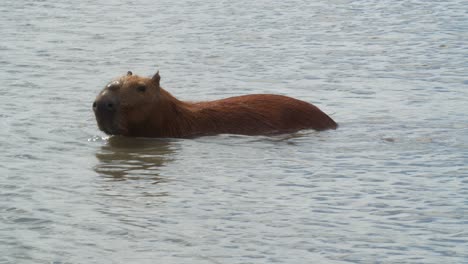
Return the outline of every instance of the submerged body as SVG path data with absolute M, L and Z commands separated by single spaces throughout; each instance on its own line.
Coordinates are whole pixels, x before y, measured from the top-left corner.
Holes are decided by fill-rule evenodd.
M 269 94 L 261 94 L 238 96 L 219 100 L 203 102 L 187 102 L 178 100 L 159 86 L 160 77 L 158 72 L 151 78 L 145 78 L 133 75 L 130 71 L 126 76 L 110 83 L 106 87 L 97 97 L 93 107 L 99 128 L 108 134 L 141 137 L 171 137 L 176 138 L 220 134 L 265 135 L 293 132 L 304 129 L 324 130 L 337 128 L 337 124 L 327 115 L 315 106 L 306 102 L 286 96 Z

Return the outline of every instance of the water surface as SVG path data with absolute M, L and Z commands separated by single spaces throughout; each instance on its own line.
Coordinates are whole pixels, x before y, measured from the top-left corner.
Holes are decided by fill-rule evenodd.
M 0 263 L 398 263 L 466 263 L 468 259 L 468 117 L 468 17 L 465 1 L 227 1 L 107 1 L 103 4 L 92 1 L 7 1 L 0 6 L 0 148 Z M 339 130 L 321 132 L 307 131 L 272 137 L 254 137 L 223 135 L 189 139 L 135 139 L 105 136 L 97 129 L 91 108 L 93 99 L 107 82 L 129 70 L 148 77 L 160 69 L 162 86 L 181 99 L 204 100 L 251 93 L 276 93 L 296 97 L 315 104 L 331 115 L 340 125 Z

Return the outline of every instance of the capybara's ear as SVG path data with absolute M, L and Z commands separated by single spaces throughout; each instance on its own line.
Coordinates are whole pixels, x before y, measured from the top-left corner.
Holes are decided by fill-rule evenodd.
M 159 71 L 157 71 L 157 72 L 152 78 L 153 82 L 158 86 L 156 87 L 160 87 L 160 80 L 161 78 L 159 74 Z
M 128 71 L 127 74 L 127 76 L 132 76 L 132 72 L 130 71 Z

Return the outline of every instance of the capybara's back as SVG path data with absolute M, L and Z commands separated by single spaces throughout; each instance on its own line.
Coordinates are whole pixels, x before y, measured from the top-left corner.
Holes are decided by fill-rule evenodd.
M 199 115 L 200 123 L 200 131 L 207 127 L 217 134 L 223 133 L 253 135 L 260 134 L 273 134 L 291 132 L 306 129 L 322 130 L 331 129 L 337 129 L 337 124 L 330 117 L 315 106 L 306 102 L 286 96 L 270 94 L 256 94 L 233 97 L 214 101 L 195 103 L 193 107 L 194 114 Z

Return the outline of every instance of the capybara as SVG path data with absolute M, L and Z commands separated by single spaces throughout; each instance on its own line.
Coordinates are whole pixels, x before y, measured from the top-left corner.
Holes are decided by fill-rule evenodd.
M 260 135 L 268 135 L 293 132 L 304 129 L 324 130 L 337 128 L 337 124 L 326 114 L 312 104 L 286 96 L 270 94 L 260 94 L 246 95 L 211 101 L 199 102 L 180 101 L 161 87 L 159 71 L 151 78 L 147 78 L 134 75 L 129 71 L 126 75 L 108 83 L 104 89 L 100 92 L 93 104 L 93 108 L 99 128 L 107 134 L 137 137 L 149 137 L 186 138 L 206 135 L 225 134 Z

